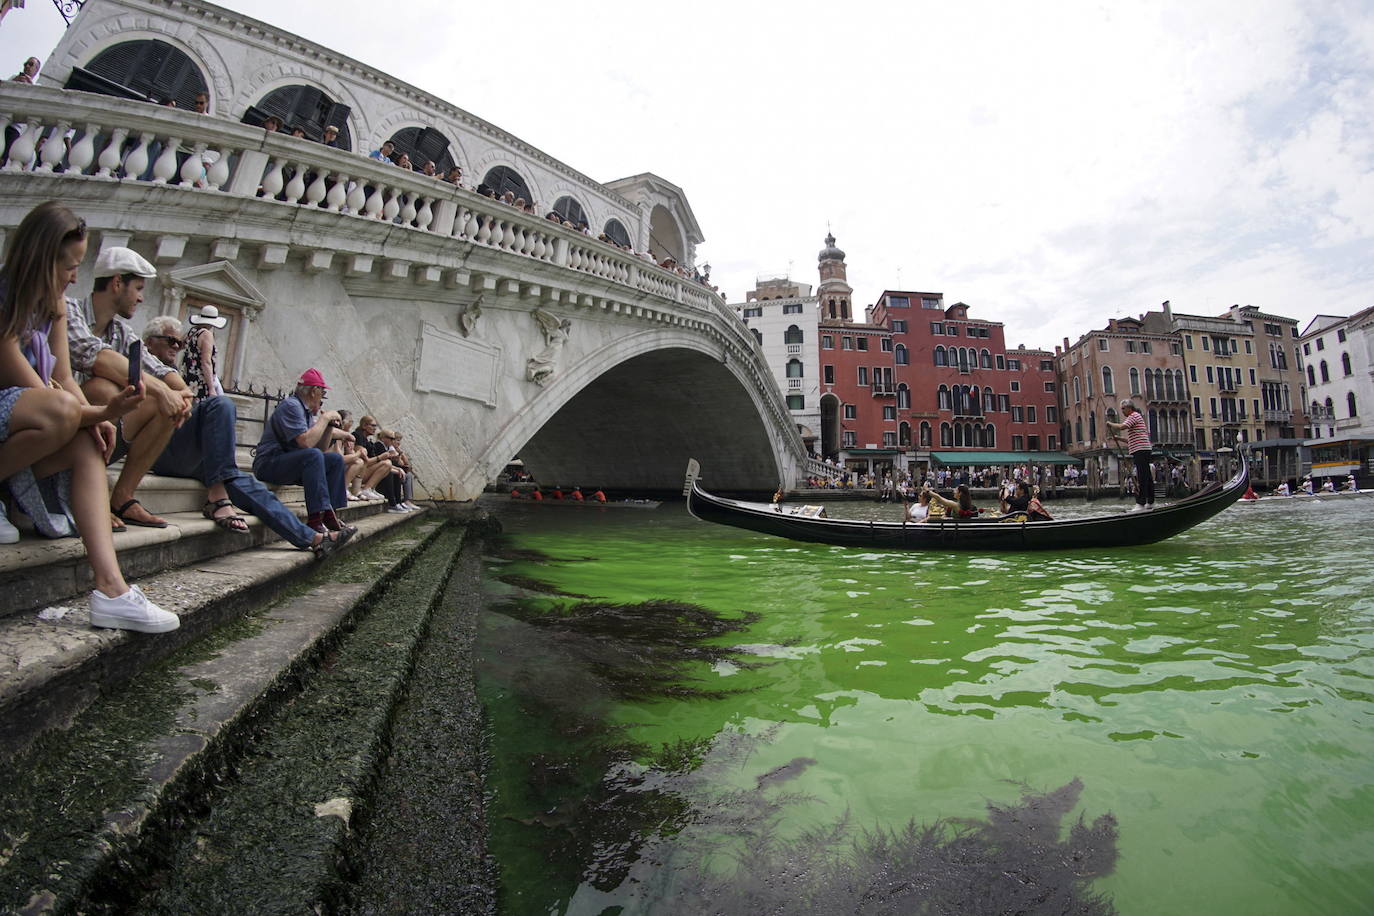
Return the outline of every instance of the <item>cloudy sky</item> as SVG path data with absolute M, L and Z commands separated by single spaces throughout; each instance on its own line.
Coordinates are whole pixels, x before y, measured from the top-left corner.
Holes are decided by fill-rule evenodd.
M 885 287 L 937 292 L 972 305 L 972 316 L 1004 321 L 1009 345 L 1048 346 L 1171 299 L 1175 310 L 1211 314 L 1239 302 L 1305 320 L 1318 313 L 1345 314 L 1374 304 L 1374 3 L 1271 0 L 1128 2 L 725 2 L 702 0 L 671 19 L 662 7 L 607 7 L 543 0 L 487 8 L 419 0 L 395 7 L 341 0 L 227 0 L 223 5 L 327 45 L 455 102 L 602 181 L 650 170 L 684 187 L 708 241 L 699 251 L 733 301 L 760 276 L 787 274 L 810 283 L 828 226 L 846 252 L 857 302 L 871 303 Z M 14 71 L 27 53 L 47 54 L 63 24 L 47 0 L 31 0 L 0 24 L 0 63 Z

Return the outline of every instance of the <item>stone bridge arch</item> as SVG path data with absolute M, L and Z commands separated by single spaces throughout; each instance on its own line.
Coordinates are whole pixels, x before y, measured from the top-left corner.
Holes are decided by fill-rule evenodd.
M 612 480 L 617 488 L 650 492 L 680 491 L 687 459 L 695 457 L 702 463 L 702 477 L 714 490 L 770 492 L 792 472 L 781 465 L 786 446 L 775 440 L 777 433 L 749 380 L 729 359 L 722 360 L 719 345 L 688 331 L 652 330 L 619 339 L 585 355 L 516 411 L 478 458 L 472 474 L 487 481 L 517 454 L 541 484 L 595 486 Z

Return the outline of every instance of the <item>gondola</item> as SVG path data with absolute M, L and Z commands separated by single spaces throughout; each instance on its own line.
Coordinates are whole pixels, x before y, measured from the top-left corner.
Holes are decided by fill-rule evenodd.
M 1048 521 L 944 520 L 923 523 L 851 520 L 791 515 L 774 505 L 725 499 L 704 491 L 694 473 L 695 460 L 690 464 L 685 490 L 690 513 L 701 520 L 795 540 L 842 546 L 902 550 L 1020 551 L 1123 547 L 1154 543 L 1188 530 L 1222 512 L 1244 493 L 1250 481 L 1245 461 L 1236 475 L 1224 485 L 1214 482 L 1179 502 L 1150 511 Z

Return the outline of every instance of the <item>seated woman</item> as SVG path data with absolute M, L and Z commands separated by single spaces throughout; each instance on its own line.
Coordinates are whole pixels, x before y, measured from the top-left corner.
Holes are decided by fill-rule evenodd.
M 144 399 L 143 385 L 124 387 L 102 408 L 90 405 L 72 376 L 66 329 L 67 313 L 63 292 L 74 280 L 87 248 L 86 224 L 67 208 L 51 201 L 34 208 L 9 236 L 0 277 L 0 480 L 5 480 L 13 498 L 45 536 L 60 537 L 72 534 L 69 516 L 50 507 L 41 490 L 51 483 L 60 503 L 69 482 L 71 511 L 84 543 L 95 586 L 89 597 L 91 623 L 95 626 L 157 633 L 177 629 L 179 618 L 151 603 L 138 587 L 127 585 L 118 564 L 108 514 L 109 495 L 105 461 L 114 448 L 115 434 L 112 422 L 134 409 Z
M 930 515 L 931 493 L 928 488 L 923 488 L 917 495 L 916 499 L 908 504 L 906 508 L 906 520 L 915 523 L 924 523 Z
M 969 489 L 965 484 L 959 484 L 955 490 L 956 499 L 951 500 L 928 488 L 922 491 L 929 494 L 929 503 L 928 520 L 937 520 L 949 517 L 961 520 L 975 518 L 979 515 L 980 510 L 973 506 Z
M 1052 520 L 1052 516 L 1044 509 L 1037 495 L 1031 492 L 1025 480 L 1016 480 L 1002 504 L 1002 509 L 1004 513 L 1004 520 L 1018 520 L 1024 515 L 1027 520 Z

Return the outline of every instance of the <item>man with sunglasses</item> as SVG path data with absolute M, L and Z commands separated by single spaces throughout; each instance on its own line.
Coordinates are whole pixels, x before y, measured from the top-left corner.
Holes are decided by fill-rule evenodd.
M 93 289 L 87 300 L 68 300 L 68 342 L 72 370 L 89 403 L 104 406 L 123 391 L 128 382 L 130 345 L 138 339 L 128 323 L 143 300 L 145 281 L 156 276 L 156 268 L 129 248 L 114 247 L 103 250 L 95 263 Z M 175 428 L 184 423 L 191 413 L 191 392 L 175 390 L 164 381 L 172 369 L 146 354 L 140 359 L 146 396 L 142 404 L 121 419 L 121 433 L 127 448 L 123 467 L 111 492 L 112 527 L 117 531 L 125 531 L 125 524 L 165 529 L 168 523 L 142 506 L 133 493 L 168 442 Z
M 309 549 L 322 559 L 343 545 L 353 533 L 352 528 L 323 534 L 307 526 L 279 501 L 275 494 L 253 476 L 237 468 L 235 403 L 225 396 L 213 396 L 196 403 L 188 422 L 178 429 L 154 466 L 156 473 L 167 476 L 197 479 L 207 486 L 207 500 L 203 514 L 221 528 L 238 533 L 248 533 L 246 523 L 235 511 L 236 507 L 250 512 L 285 540 L 300 549 Z M 184 345 L 181 323 L 172 316 L 156 316 L 145 326 L 143 337 L 147 351 L 163 363 L 174 364 Z M 174 372 L 167 376 L 169 382 L 185 388 L 185 382 Z

